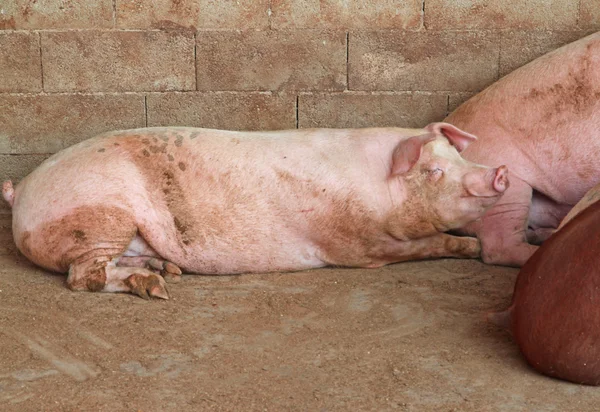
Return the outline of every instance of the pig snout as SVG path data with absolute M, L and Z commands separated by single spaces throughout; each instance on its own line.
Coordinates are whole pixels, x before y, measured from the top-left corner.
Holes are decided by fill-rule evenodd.
M 488 168 L 470 172 L 465 175 L 464 180 L 464 187 L 471 196 L 480 197 L 495 197 L 501 195 L 509 187 L 508 172 L 508 168 L 504 165 L 494 169 Z

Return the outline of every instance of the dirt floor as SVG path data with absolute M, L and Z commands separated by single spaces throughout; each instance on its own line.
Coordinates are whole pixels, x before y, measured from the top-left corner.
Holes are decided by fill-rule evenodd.
M 594 411 L 600 403 L 600 390 L 542 377 L 528 368 L 508 334 L 484 322 L 484 312 L 508 306 L 517 271 L 466 260 L 442 260 L 398 264 L 379 269 L 324 269 L 299 273 L 219 277 L 185 276 L 180 284 L 170 285 L 171 301 L 146 301 L 133 295 L 71 292 L 65 286 L 65 277 L 39 270 L 14 252 L 6 218 L 2 222 L 0 258 L 0 411 L 170 411 L 193 410 L 259 411 L 395 411 Z

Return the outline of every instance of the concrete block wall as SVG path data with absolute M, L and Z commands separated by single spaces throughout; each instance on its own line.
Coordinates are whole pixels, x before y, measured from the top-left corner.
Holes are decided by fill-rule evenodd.
M 146 126 L 181 125 L 247 130 L 307 127 L 421 126 L 442 118 L 465 99 L 526 62 L 600 28 L 600 1 L 596 0 L 126 0 L 11 0 L 0 2 L 0 177 L 18 181 L 50 154 L 102 131 Z

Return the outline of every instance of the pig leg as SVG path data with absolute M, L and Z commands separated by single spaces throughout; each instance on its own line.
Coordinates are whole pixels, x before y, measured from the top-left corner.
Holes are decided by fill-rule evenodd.
M 381 267 L 387 264 L 420 259 L 449 257 L 462 258 L 479 258 L 481 250 L 478 239 L 473 237 L 460 237 L 451 235 L 444 233 L 439 234 L 424 238 L 408 241 L 402 241 L 397 243 L 389 249 L 384 252 L 384 257 L 376 262 L 368 265 L 369 268 Z
M 140 267 L 159 272 L 163 278 L 169 282 L 180 282 L 182 271 L 178 266 L 171 262 L 162 259 L 138 233 L 134 238 L 129 245 L 127 251 L 119 258 L 115 262 L 118 267 Z
M 138 226 L 134 214 L 129 210 L 119 207 L 103 205 L 91 205 L 77 208 L 58 218 L 40 225 L 18 240 L 20 249 L 28 256 L 33 256 L 45 266 L 62 272 L 68 271 L 67 286 L 73 290 L 101 291 L 110 292 L 132 292 L 143 297 L 152 296 L 168 298 L 164 278 L 142 267 L 117 267 L 116 262 L 124 253 L 128 253 L 130 245 L 138 253 L 145 252 L 144 248 L 136 248 L 133 240 L 137 238 Z
M 170 298 L 166 289 L 165 280 L 160 276 L 146 269 L 137 267 L 117 267 L 114 261 L 107 258 L 99 257 L 80 262 L 75 263 L 70 266 L 67 282 L 70 289 L 79 291 L 84 290 L 92 291 L 115 292 L 130 292 L 136 294 L 141 297 L 147 299 L 151 296 L 166 299 Z
M 532 187 L 514 175 L 511 179 L 511 185 L 497 204 L 492 207 L 483 217 L 477 231 L 477 235 L 481 242 L 482 250 L 482 259 L 485 263 L 521 267 L 536 250 L 539 246 L 531 245 L 527 242 L 527 232 L 529 212 L 532 196 Z

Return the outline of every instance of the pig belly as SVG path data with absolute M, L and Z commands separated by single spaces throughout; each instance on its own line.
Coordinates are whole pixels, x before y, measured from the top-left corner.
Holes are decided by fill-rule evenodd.
M 600 384 L 600 291 L 600 202 L 595 202 L 569 222 L 559 231 L 546 241 L 521 270 L 515 286 L 509 324 L 516 341 L 529 364 L 543 374 L 578 383 L 596 385 Z

